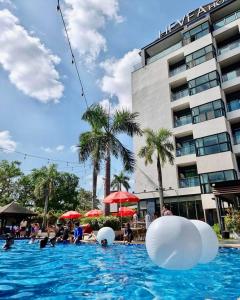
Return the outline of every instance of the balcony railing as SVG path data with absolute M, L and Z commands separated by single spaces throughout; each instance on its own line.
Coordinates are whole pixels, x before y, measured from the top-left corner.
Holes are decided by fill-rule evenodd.
M 223 82 L 229 81 L 234 79 L 238 77 L 240 77 L 240 68 L 239 68 L 235 70 L 233 70 L 231 71 L 222 75 L 222 78 Z
M 240 144 L 240 128 L 239 130 L 235 131 L 233 135 L 234 144 L 236 145 Z
M 186 146 L 185 146 L 181 148 L 176 149 L 176 156 L 179 157 L 187 155 L 194 154 L 196 153 L 195 146 L 193 143 L 192 145 Z
M 232 22 L 238 19 L 239 17 L 240 19 L 240 10 L 237 11 L 229 15 L 218 21 L 213 25 L 214 29 L 215 30 L 216 30 L 223 27 Z
M 180 188 L 186 188 L 191 187 L 200 186 L 200 184 L 199 177 L 197 176 L 193 176 L 195 177 L 191 177 L 182 179 L 179 180 L 179 184 Z
M 227 103 L 227 107 L 229 112 L 234 111 L 240 109 L 240 97 L 239 99 L 231 100 L 231 101 Z
M 172 101 L 175 101 L 179 99 L 184 97 L 189 96 L 189 91 L 187 87 L 186 89 L 184 89 L 174 93 L 172 93 Z
M 192 116 L 190 115 L 185 115 L 187 116 L 183 116 L 178 119 L 176 119 L 174 124 L 176 128 L 177 127 L 178 127 L 192 123 Z
M 180 73 L 185 71 L 187 69 L 186 64 L 183 64 L 171 70 L 170 71 L 169 73 L 170 77 L 174 76 Z
M 218 49 L 218 55 L 221 55 L 230 51 L 237 48 L 240 48 L 240 39 L 238 40 L 237 40 L 226 45 Z

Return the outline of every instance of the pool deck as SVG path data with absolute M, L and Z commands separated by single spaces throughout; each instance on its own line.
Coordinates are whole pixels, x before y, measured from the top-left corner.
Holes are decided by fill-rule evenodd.
M 234 240 L 230 239 L 232 240 L 220 240 L 219 243 L 220 247 L 229 248 L 240 248 L 240 240 Z

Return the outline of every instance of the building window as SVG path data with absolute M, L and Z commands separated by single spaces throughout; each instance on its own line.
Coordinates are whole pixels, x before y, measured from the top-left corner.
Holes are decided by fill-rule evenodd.
M 214 71 L 209 73 L 192 80 L 188 82 L 188 84 L 190 95 L 194 95 L 201 92 L 217 86 L 220 85 L 219 75 L 218 75 L 217 71 Z
M 221 99 L 196 107 L 192 108 L 192 112 L 193 124 L 195 124 L 209 120 L 220 117 L 225 116 L 226 116 L 225 107 L 225 106 L 222 100 Z
M 188 69 L 192 68 L 196 66 L 209 60 L 210 60 L 216 56 L 215 54 L 215 50 L 212 44 L 211 44 L 193 53 L 186 56 L 186 64 Z
M 235 170 L 227 170 L 225 171 L 214 172 L 210 173 L 200 174 L 200 176 L 201 190 L 203 194 L 211 193 L 212 191 L 211 185 L 214 183 L 219 182 L 221 182 L 235 180 L 237 179 L 237 174 Z
M 231 145 L 230 137 L 228 133 L 224 131 L 224 133 L 217 134 L 201 138 L 199 138 L 195 140 L 196 148 L 196 152 L 197 156 L 201 156 L 224 152 L 232 150 Z
M 200 185 L 199 181 L 199 177 L 197 172 L 197 168 L 196 165 L 192 165 L 194 166 L 180 167 L 178 168 L 179 182 L 179 187 L 182 188 L 195 187 Z
M 186 66 L 185 59 L 184 59 L 179 62 L 169 66 L 169 73 L 170 77 L 174 76 L 186 70 Z
M 192 119 L 191 112 L 190 108 L 189 108 L 176 112 L 174 112 L 174 127 L 178 127 L 183 126 L 189 124 L 193 123 L 192 122 Z
M 171 95 L 172 101 L 175 101 L 181 98 L 185 97 L 189 95 L 188 84 L 185 84 L 176 88 L 172 88 L 171 91 Z
M 227 108 L 229 112 L 240 109 L 240 92 L 236 92 L 238 93 L 234 93 L 232 94 L 226 95 L 227 101 Z
M 238 11 L 237 11 L 223 18 L 216 22 L 213 26 L 214 30 L 216 30 L 223 27 L 232 22 L 240 18 L 240 10 Z
M 218 45 L 218 55 L 221 55 L 227 53 L 232 50 L 237 49 L 235 48 L 240 48 L 240 36 L 239 34 L 226 40 Z
M 233 124 L 232 127 L 232 132 L 234 144 L 236 145 L 240 144 L 240 125 L 238 122 L 237 124 Z
M 179 138 L 176 138 L 176 156 L 179 157 L 187 155 L 194 154 L 196 153 L 195 146 L 195 142 L 192 135 L 188 136 Z
M 208 22 L 206 22 L 184 33 L 183 34 L 183 44 L 186 45 L 210 33 L 210 27 Z
M 222 70 L 222 81 L 224 82 L 235 79 L 235 78 L 240 77 L 240 64 L 238 63 L 233 65 L 232 65 Z

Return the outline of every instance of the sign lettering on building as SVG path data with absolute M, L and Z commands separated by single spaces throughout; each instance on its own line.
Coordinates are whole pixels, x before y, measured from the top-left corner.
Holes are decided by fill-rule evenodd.
M 201 6 L 197 9 L 188 13 L 185 15 L 180 19 L 172 23 L 168 26 L 164 32 L 159 32 L 159 38 L 162 38 L 166 36 L 176 30 L 182 27 L 190 22 L 199 18 L 205 14 L 208 13 L 215 8 L 229 1 L 230 0 L 217 0 L 213 2 L 203 6 Z

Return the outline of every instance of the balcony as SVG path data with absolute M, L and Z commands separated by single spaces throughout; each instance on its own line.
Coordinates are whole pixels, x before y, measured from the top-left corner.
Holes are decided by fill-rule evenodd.
M 222 55 L 228 53 L 228 52 L 233 50 L 237 48 L 240 48 L 240 39 L 238 39 L 234 41 L 219 47 L 218 51 L 218 55 Z
M 240 18 L 240 10 L 237 11 L 219 20 L 213 24 L 214 31 L 215 30 L 217 30 L 238 19 Z
M 185 59 L 179 62 L 169 66 L 169 76 L 172 77 L 180 73 L 185 71 L 186 70 L 186 66 Z
M 176 156 L 178 157 L 187 155 L 194 154 L 196 153 L 195 149 L 195 145 L 193 143 L 192 145 L 181 147 L 183 148 L 177 148 L 176 151 Z
M 187 84 L 183 84 L 185 85 L 176 88 L 172 88 L 171 93 L 172 102 L 173 101 L 175 101 L 179 99 L 183 98 L 187 96 L 189 96 L 188 84 L 187 86 Z
M 176 138 L 176 157 L 180 157 L 196 153 L 195 148 L 195 143 L 192 135 L 191 135 L 180 138 Z
M 179 184 L 180 188 L 182 188 L 195 187 L 200 185 L 199 177 L 197 176 L 193 176 L 195 177 L 184 178 L 186 179 L 181 179 L 179 180 Z
M 228 112 L 230 112 L 240 109 L 240 92 L 236 92 L 238 93 L 234 93 L 232 94 L 226 95 L 227 105 Z
M 240 66 L 235 69 L 227 71 L 229 72 L 224 72 L 222 75 L 222 81 L 225 82 L 232 80 L 234 80 L 236 78 L 240 77 Z
M 238 129 L 233 131 L 233 135 L 234 145 L 239 145 L 240 143 L 240 128 Z

